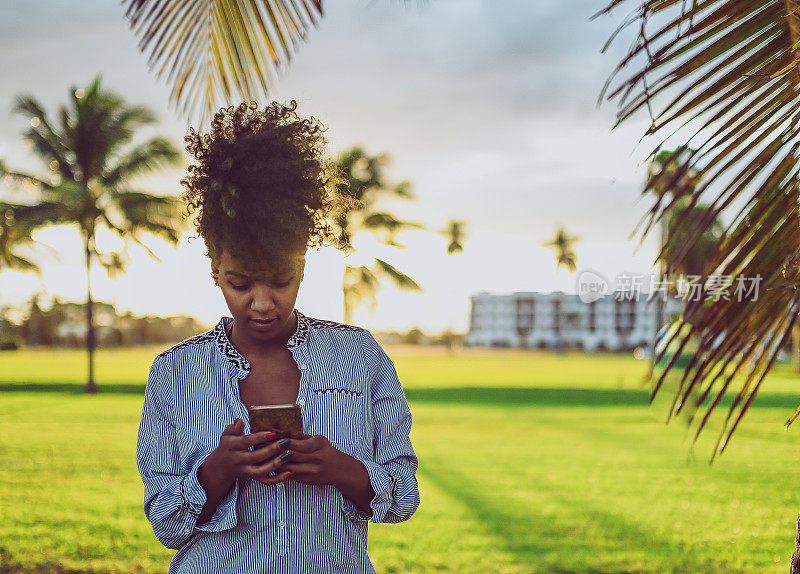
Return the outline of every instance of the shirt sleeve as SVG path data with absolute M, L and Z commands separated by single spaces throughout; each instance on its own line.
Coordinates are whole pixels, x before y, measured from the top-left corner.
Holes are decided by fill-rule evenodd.
M 144 485 L 144 511 L 153 528 L 154 534 L 165 547 L 178 550 L 189 540 L 196 530 L 220 531 L 232 528 L 236 525 L 236 498 L 238 494 L 238 480 L 217 508 L 211 519 L 203 524 L 197 526 L 197 519 L 207 499 L 205 491 L 198 481 L 197 471 L 210 453 L 205 453 L 191 460 L 180 460 L 179 441 L 187 439 L 178 433 L 173 413 L 166 398 L 172 385 L 171 359 L 161 354 L 153 362 L 146 387 L 142 413 L 137 440 L 137 463 Z
M 408 520 L 419 507 L 420 498 L 416 476 L 418 460 L 410 440 L 412 418 L 408 403 L 399 380 L 394 364 L 370 332 L 365 329 L 363 343 L 369 380 L 373 419 L 373 460 L 359 459 L 366 467 L 375 496 L 370 503 L 370 512 L 361 511 L 348 497 L 343 497 L 342 511 L 354 521 L 371 520 L 375 523 L 395 523 Z

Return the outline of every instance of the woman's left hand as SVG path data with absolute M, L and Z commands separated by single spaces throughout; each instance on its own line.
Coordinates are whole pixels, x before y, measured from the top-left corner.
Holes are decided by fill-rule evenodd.
M 283 448 L 291 453 L 281 466 L 280 471 L 293 473 L 291 479 L 301 483 L 318 485 L 327 484 L 338 485 L 343 477 L 352 469 L 352 463 L 361 464 L 360 462 L 334 447 L 324 435 L 304 435 L 304 439 L 293 439 Z
M 291 472 L 289 479 L 305 484 L 320 485 L 330 484 L 339 489 L 343 495 L 353 501 L 362 511 L 371 513 L 370 504 L 375 495 L 368 472 L 363 462 L 356 458 L 335 448 L 324 435 L 304 435 L 304 439 L 290 439 L 284 448 L 291 453 L 280 468 L 281 472 Z

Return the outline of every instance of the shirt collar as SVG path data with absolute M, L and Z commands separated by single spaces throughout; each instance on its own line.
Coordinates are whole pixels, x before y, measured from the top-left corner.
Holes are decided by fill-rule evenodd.
M 229 316 L 223 316 L 214 329 L 214 333 L 217 345 L 222 354 L 242 370 L 246 371 L 250 371 L 250 362 L 233 346 L 228 337 L 226 328 L 234 319 Z M 307 317 L 298 310 L 294 309 L 298 319 L 298 323 L 296 331 L 286 342 L 287 348 L 292 348 L 303 344 L 306 340 L 309 329 L 309 322 Z

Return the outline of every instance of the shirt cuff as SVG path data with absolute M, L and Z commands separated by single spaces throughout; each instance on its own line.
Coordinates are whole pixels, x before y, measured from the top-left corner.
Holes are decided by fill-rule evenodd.
M 181 493 L 184 505 L 195 518 L 195 529 L 210 532 L 216 532 L 234 528 L 237 522 L 236 501 L 238 494 L 238 478 L 234 483 L 227 495 L 220 503 L 211 519 L 200 525 L 196 525 L 196 520 L 207 500 L 207 495 L 205 490 L 199 482 L 197 475 L 200 467 L 210 454 L 199 457 L 189 473 L 181 482 Z
M 357 507 L 354 502 L 342 494 L 342 512 L 354 521 L 366 521 L 371 519 L 375 523 L 381 522 L 391 506 L 396 493 L 396 481 L 392 475 L 382 467 L 373 461 L 358 459 L 365 465 L 375 495 L 370 502 L 370 512 L 366 512 Z
M 181 493 L 183 504 L 193 516 L 198 517 L 207 500 L 207 496 L 205 490 L 199 482 L 197 476 L 199 468 L 208 456 L 198 457 L 198 459 L 187 476 L 185 476 L 181 482 Z

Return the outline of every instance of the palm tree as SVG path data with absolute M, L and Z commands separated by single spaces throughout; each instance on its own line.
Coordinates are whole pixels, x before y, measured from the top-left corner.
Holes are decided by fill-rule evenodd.
M 442 233 L 447 236 L 448 240 L 447 254 L 450 255 L 463 252 L 463 242 L 465 238 L 464 227 L 464 222 L 451 220 L 445 229 Z
M 332 221 L 339 232 L 339 239 L 345 252 L 355 251 L 352 241 L 354 236 L 361 231 L 370 233 L 382 243 L 394 247 L 406 247 L 396 241 L 396 234 L 403 229 L 415 228 L 424 229 L 424 225 L 401 220 L 386 211 L 380 209 L 377 204 L 381 198 L 397 198 L 409 200 L 415 198 L 407 181 L 391 185 L 386 179 L 385 170 L 389 162 L 389 155 L 370 156 L 361 148 L 356 146 L 340 154 L 336 162 L 343 180 L 340 191 L 358 201 L 359 207 L 338 213 Z M 380 286 L 380 279 L 384 278 L 402 289 L 417 291 L 422 289 L 413 279 L 382 259 L 374 258 L 371 265 L 346 266 L 343 281 L 345 323 L 351 323 L 354 308 L 367 298 L 373 307 L 377 304 L 376 293 Z
M 731 216 L 722 240 L 714 246 L 705 263 L 705 272 L 735 279 L 744 288 L 728 297 L 688 302 L 676 329 L 666 338 L 657 360 L 671 347 L 677 349 L 653 386 L 653 397 L 662 387 L 663 381 L 689 340 L 699 341 L 675 391 L 669 417 L 674 417 L 688 404 L 705 407 L 695 426 L 695 440 L 705 427 L 709 417 L 727 394 L 734 394 L 711 457 L 723 452 L 795 324 L 800 308 L 800 291 L 790 287 L 800 282 L 798 266 L 800 245 L 800 218 L 798 214 L 798 150 L 800 131 L 795 115 L 800 104 L 798 54 L 800 19 L 796 2 L 763 2 L 759 0 L 694 2 L 668 2 L 645 0 L 636 3 L 637 11 L 620 29 L 632 25 L 637 39 L 604 87 L 601 97 L 619 101 L 616 126 L 639 114 L 648 114 L 651 124 L 645 135 L 682 142 L 670 155 L 676 166 L 667 187 L 690 173 L 703 181 L 686 199 L 687 208 L 701 206 L 703 214 L 682 239 L 682 251 L 687 252 L 723 212 Z M 658 196 L 649 212 L 642 238 L 669 213 L 669 208 L 681 202 L 680 197 Z M 600 14 L 615 9 L 626 0 L 613 0 Z M 746 374 L 737 387 L 732 383 L 738 374 Z
M 462 221 L 451 220 L 441 232 L 448 240 L 447 253 L 450 256 L 463 253 L 463 243 L 465 239 L 465 223 Z M 451 325 L 451 329 L 449 327 L 443 335 L 443 339 L 450 353 L 454 352 L 455 348 L 455 340 L 456 336 Z M 449 282 L 451 285 L 451 298 L 455 299 L 455 289 L 453 285 L 454 278 L 456 274 L 451 272 Z
M 660 202 L 669 202 L 670 207 L 665 208 L 665 215 L 659 220 L 661 231 L 660 250 L 656 258 L 659 264 L 662 281 L 669 285 L 672 295 L 676 292 L 677 277 L 692 275 L 699 276 L 706 275 L 706 265 L 717 244 L 723 240 L 724 226 L 716 215 L 708 221 L 708 205 L 690 201 L 701 179 L 691 170 L 676 176 L 680 166 L 673 157 L 673 151 L 662 151 L 657 154 L 648 167 L 648 181 L 645 189 L 651 189 Z M 691 244 L 687 241 L 698 227 L 703 231 Z
M 34 188 L 39 192 L 30 204 L 1 203 L 0 208 L 4 222 L 0 239 L 0 266 L 30 268 L 32 263 L 14 254 L 13 247 L 32 242 L 31 233 L 36 229 L 52 225 L 71 225 L 77 227 L 82 240 L 87 280 L 87 345 L 89 364 L 87 392 L 97 392 L 94 376 L 95 333 L 92 310 L 91 271 L 92 261 L 97 261 L 113 274 L 125 270 L 126 252 L 98 252 L 94 241 L 98 228 L 105 227 L 117 233 L 122 239 L 134 241 L 156 256 L 141 239 L 143 232 L 159 236 L 176 245 L 183 225 L 180 216 L 180 203 L 177 198 L 155 196 L 136 189 L 133 185 L 134 178 L 179 160 L 179 153 L 167 139 L 156 137 L 135 146 L 132 142 L 138 128 L 154 123 L 155 117 L 144 108 L 126 105 L 118 96 L 101 90 L 99 76 L 85 89 L 73 89 L 68 106 L 60 107 L 58 124 L 51 122 L 42 106 L 32 96 L 19 96 L 14 111 L 30 118 L 30 128 L 23 134 L 51 173 L 44 177 L 12 170 L 0 163 L 0 177 L 29 190 Z
M 709 258 L 714 252 L 718 244 L 724 240 L 724 227 L 721 221 L 716 217 L 710 222 L 706 221 L 706 217 L 709 212 L 709 205 L 699 203 L 690 206 L 687 199 L 678 201 L 670 211 L 667 220 L 666 229 L 667 239 L 662 248 L 663 252 L 662 257 L 666 262 L 666 267 L 672 271 L 669 275 L 696 276 L 708 275 L 706 268 Z M 692 244 L 690 250 L 685 248 L 694 229 L 702 226 L 703 231 Z
M 687 296 L 680 289 L 687 279 L 703 279 L 708 276 L 707 263 L 724 234 L 724 226 L 715 215 L 710 224 L 705 221 L 708 206 L 700 203 L 691 205 L 691 199 L 701 182 L 696 172 L 690 169 L 680 174 L 681 163 L 675 159 L 675 151 L 660 151 L 648 166 L 648 178 L 646 188 L 652 190 L 656 198 L 671 205 L 659 222 L 661 231 L 660 250 L 657 256 L 662 291 L 655 301 L 656 332 L 651 343 L 651 362 L 648 378 L 652 378 L 656 365 L 656 358 L 660 333 L 673 322 L 672 318 L 664 318 L 664 310 L 667 296 Z M 697 225 L 703 228 L 703 234 L 690 245 L 686 239 Z M 692 422 L 695 410 L 686 413 L 688 422 Z
M 549 242 L 540 243 L 542 246 L 554 248 L 555 254 L 556 264 L 557 270 L 563 264 L 567 267 L 570 273 L 576 272 L 577 264 L 577 257 L 573 250 L 572 245 L 578 241 L 579 237 L 570 236 L 563 227 L 559 227 L 553 240 Z

